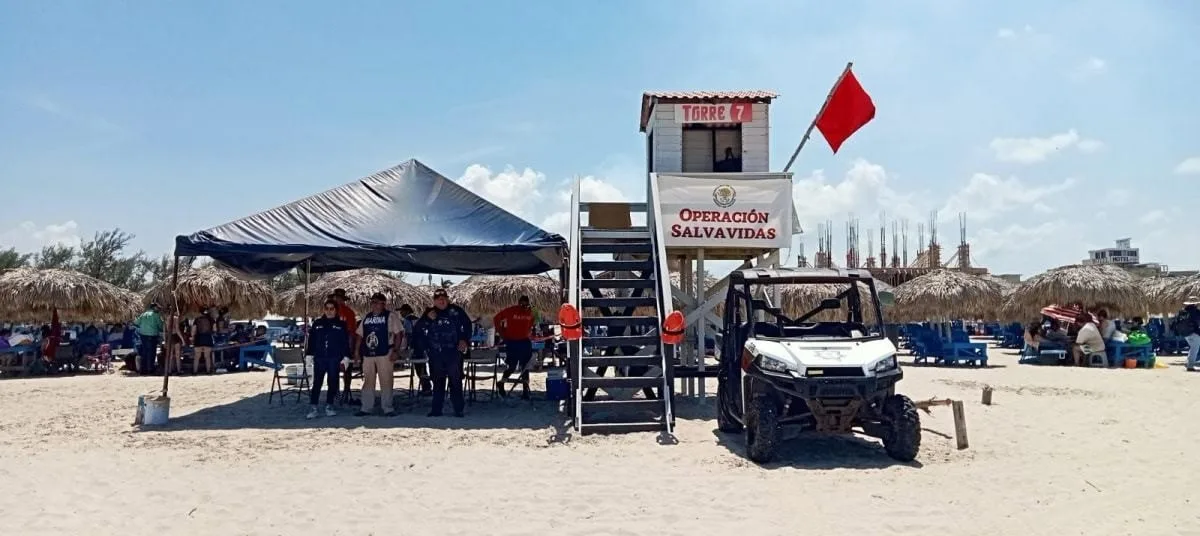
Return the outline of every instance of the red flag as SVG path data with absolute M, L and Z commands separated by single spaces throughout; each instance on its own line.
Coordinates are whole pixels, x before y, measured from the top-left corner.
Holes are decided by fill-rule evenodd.
M 815 123 L 835 153 L 848 138 L 874 118 L 876 110 L 870 95 L 864 90 L 852 71 L 848 68 L 844 75 L 831 92 L 829 100 Z

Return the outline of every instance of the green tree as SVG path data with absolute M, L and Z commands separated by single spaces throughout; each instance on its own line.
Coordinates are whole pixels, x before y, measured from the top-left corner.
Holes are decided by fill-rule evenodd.
M 115 285 L 133 290 L 141 290 L 147 285 L 146 276 L 145 255 L 142 251 L 126 256 L 125 251 L 134 235 L 121 231 L 119 228 L 95 233 L 92 239 L 81 245 L 75 267 L 77 271 Z
M 174 274 L 174 267 L 175 257 L 169 254 L 163 254 L 159 259 L 146 259 L 142 260 L 142 268 L 148 280 L 147 284 L 154 284 L 163 281 L 169 280 Z M 179 257 L 179 269 L 181 273 L 196 267 L 197 258 L 186 256 L 184 257 Z
M 53 268 L 64 269 L 71 269 L 78 253 L 74 247 L 57 244 L 52 245 L 44 246 L 39 253 L 35 254 L 32 259 L 33 268 L 42 269 L 49 269 Z
M 0 250 L 0 271 L 24 267 L 29 265 L 33 255 L 20 253 L 11 247 L 5 250 Z

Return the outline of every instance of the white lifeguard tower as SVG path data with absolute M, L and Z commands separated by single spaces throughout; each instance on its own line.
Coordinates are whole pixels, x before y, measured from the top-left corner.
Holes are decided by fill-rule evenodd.
M 579 433 L 660 430 L 670 436 L 673 428 L 672 399 L 677 394 L 705 396 L 703 378 L 715 376 L 715 354 L 708 363 L 705 341 L 716 335 L 723 321 L 715 313 L 725 298 L 726 280 L 704 281 L 706 261 L 740 261 L 742 268 L 778 266 L 781 249 L 790 247 L 794 222 L 790 173 L 769 173 L 769 107 L 776 94 L 765 91 L 726 91 L 718 92 L 646 92 L 641 99 L 640 130 L 647 135 L 647 201 L 628 203 L 592 203 L 581 201 L 577 182 L 573 196 L 568 269 L 568 301 L 580 310 L 585 331 L 584 339 L 568 345 L 573 395 L 570 406 L 575 428 Z M 686 320 L 684 341 L 674 345 L 663 338 L 663 322 L 677 306 Z M 645 214 L 645 225 L 633 224 L 637 214 Z

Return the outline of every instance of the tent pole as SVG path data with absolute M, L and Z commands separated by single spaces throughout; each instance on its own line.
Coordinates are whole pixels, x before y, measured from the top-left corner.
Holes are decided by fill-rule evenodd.
M 303 297 L 304 309 L 304 319 L 305 323 L 304 338 L 304 352 L 307 352 L 308 344 L 308 337 L 311 330 L 311 321 L 309 315 L 309 288 L 311 273 L 311 259 L 305 262 L 305 271 Z
M 179 272 L 179 256 L 175 255 L 173 260 L 172 277 L 172 310 L 176 315 L 179 314 L 178 300 L 176 294 Z M 162 390 L 162 397 L 166 398 L 168 396 L 170 364 L 169 360 L 164 365 L 163 383 Z M 171 346 L 170 338 L 167 336 L 167 352 L 169 353 Z M 177 329 L 178 323 L 175 324 Z

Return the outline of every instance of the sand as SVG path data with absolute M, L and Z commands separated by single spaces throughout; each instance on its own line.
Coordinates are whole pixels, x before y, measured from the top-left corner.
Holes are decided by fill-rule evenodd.
M 1016 366 L 1016 358 L 993 350 L 992 369 L 906 367 L 902 390 L 914 398 L 946 397 L 965 400 L 971 448 L 956 451 L 949 407 L 923 416 L 923 448 L 917 464 L 899 464 L 886 457 L 877 441 L 861 438 L 801 438 L 787 443 L 779 463 L 761 468 L 742 457 L 742 437 L 716 433 L 710 401 L 682 400 L 679 405 L 678 445 L 659 445 L 654 434 L 570 437 L 550 402 L 506 400 L 473 404 L 466 419 L 426 418 L 424 404 L 392 419 L 342 416 L 305 421 L 306 403 L 267 404 L 267 372 L 174 379 L 171 425 L 161 430 L 141 431 L 131 426 L 137 395 L 156 390 L 159 380 L 112 375 L 3 380 L 0 388 L 0 534 L 230 535 L 235 534 L 542 534 L 571 535 L 978 534 L 1200 534 L 1200 470 L 1195 469 L 1200 439 L 1200 374 L 1185 373 L 1176 357 L 1168 370 L 1117 370 Z M 995 387 L 994 406 L 979 404 L 983 384 Z

